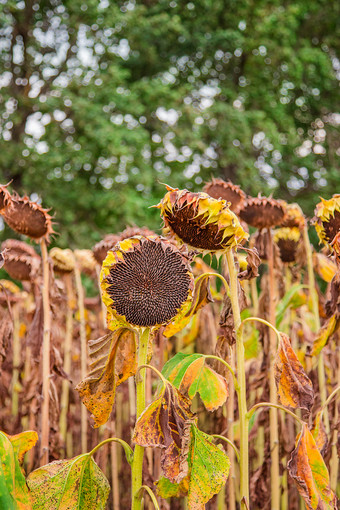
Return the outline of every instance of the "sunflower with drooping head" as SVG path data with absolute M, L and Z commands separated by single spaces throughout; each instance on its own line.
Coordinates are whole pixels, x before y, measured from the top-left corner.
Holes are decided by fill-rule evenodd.
M 218 255 L 236 246 L 248 238 L 248 235 L 243 229 L 236 215 L 230 210 L 226 201 L 222 199 L 215 199 L 203 192 L 194 193 L 185 189 L 181 190 L 167 186 L 167 193 L 161 201 L 156 207 L 160 209 L 164 224 L 164 233 L 169 235 L 173 238 L 180 244 L 185 244 L 194 251 L 204 253 L 213 253 Z
M 103 263 L 100 279 L 103 293 L 102 298 L 107 308 L 107 317 L 108 327 L 113 330 L 119 325 L 128 325 L 134 328 L 150 328 L 155 329 L 167 324 L 180 314 L 186 309 L 192 298 L 194 284 L 193 275 L 187 259 L 175 245 L 164 238 L 156 235 L 152 236 L 135 236 L 122 241 L 109 251 Z
M 330 200 L 321 199 L 321 200 L 316 206 L 315 212 L 314 225 L 320 241 L 326 245 L 331 249 L 332 242 L 336 236 L 340 231 L 340 194 L 334 194 Z

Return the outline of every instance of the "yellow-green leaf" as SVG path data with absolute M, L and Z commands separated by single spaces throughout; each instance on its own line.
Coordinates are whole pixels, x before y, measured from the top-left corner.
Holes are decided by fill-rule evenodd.
M 274 363 L 275 377 L 279 398 L 282 404 L 290 407 L 306 409 L 309 413 L 314 401 L 314 393 L 312 383 L 306 374 L 291 345 L 289 337 L 281 332 L 278 352 Z
M 189 477 L 187 476 L 179 483 L 174 483 L 165 477 L 161 477 L 155 484 L 157 488 L 157 494 L 162 498 L 166 499 L 172 497 L 179 497 L 187 495 L 189 484 Z
M 187 396 L 192 400 L 198 392 L 207 410 L 212 411 L 223 405 L 227 399 L 228 393 L 228 388 L 227 381 L 219 374 L 213 370 L 210 366 L 206 364 L 206 359 L 204 355 L 200 354 L 190 354 L 178 353 L 164 365 L 162 372 L 165 377 L 182 393 Z
M 311 432 L 314 438 L 316 444 L 321 454 L 323 455 L 326 449 L 328 442 L 327 434 L 324 426 L 322 420 L 322 413 L 320 410 L 316 415 L 314 419 L 312 427 Z
M 125 327 L 121 327 L 116 330 L 98 339 L 89 342 L 90 365 L 91 371 L 85 379 L 78 384 L 76 388 L 83 403 L 92 414 L 94 421 L 94 427 L 98 427 L 108 421 L 114 403 L 116 388 L 129 377 L 136 373 L 137 366 L 135 333 Z
M 31 510 L 32 508 L 30 495 L 26 484 L 24 475 L 21 469 L 18 457 L 23 458 L 24 453 L 30 449 L 38 438 L 37 434 L 31 430 L 15 436 L 8 436 L 4 433 L 0 431 L 0 508 L 6 510 Z
M 203 510 L 207 502 L 216 494 L 220 491 L 228 477 L 230 465 L 229 459 L 221 446 L 215 445 L 211 437 L 198 429 L 195 425 L 191 425 L 190 435 L 191 439 L 187 459 L 189 476 L 188 503 L 189 510 Z
M 27 480 L 33 503 L 33 510 L 105 510 L 106 502 L 110 489 L 109 484 L 105 476 L 95 462 L 90 454 L 84 454 L 71 459 L 55 461 L 42 467 L 37 469 L 30 474 Z
M 334 493 L 330 488 L 329 475 L 327 468 L 313 437 L 306 424 L 304 424 L 301 433 L 297 436 L 295 448 L 287 465 L 288 471 L 290 475 L 294 480 L 297 486 L 298 491 L 304 500 L 308 510 L 337 510 L 337 499 Z

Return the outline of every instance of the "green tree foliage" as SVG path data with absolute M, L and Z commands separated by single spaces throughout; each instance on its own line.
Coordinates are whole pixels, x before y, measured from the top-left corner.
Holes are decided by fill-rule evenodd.
M 67 0 L 0 0 L 0 99 L 2 107 L 0 121 L 0 182 L 13 181 L 13 187 L 21 193 L 38 193 L 45 205 L 53 208 L 61 235 L 57 244 L 90 246 L 104 233 L 121 230 L 128 223 L 159 225 L 157 214 L 146 207 L 157 202 L 164 190 L 160 182 L 199 190 L 202 183 L 213 175 L 231 179 L 252 194 L 273 192 L 278 197 L 297 200 L 310 215 L 320 194 L 328 198 L 334 192 L 339 179 L 339 125 L 338 60 L 340 3 L 323 0 L 299 0 L 283 3 L 278 0 L 239 1 L 199 0 L 192 2 L 152 0 L 122 2 Z

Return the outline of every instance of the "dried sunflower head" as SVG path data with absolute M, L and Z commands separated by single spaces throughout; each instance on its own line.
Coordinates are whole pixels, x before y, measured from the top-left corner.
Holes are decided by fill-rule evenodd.
M 327 200 L 321 198 L 321 202 L 316 205 L 314 223 L 314 225 L 321 243 L 322 242 L 330 247 L 335 237 L 340 231 L 340 194 L 335 194 L 331 199 Z
M 279 249 L 282 262 L 287 263 L 291 263 L 295 262 L 296 258 L 296 254 L 301 236 L 299 228 L 295 227 L 291 228 L 287 227 L 285 227 L 275 230 L 273 240 L 277 245 Z
M 89 275 L 91 275 L 95 272 L 96 268 L 96 261 L 94 257 L 93 253 L 91 250 L 83 249 L 77 249 L 79 250 L 74 250 L 74 254 L 75 258 L 80 270 Z
M 182 313 L 191 301 L 194 283 L 192 272 L 187 260 L 177 248 L 166 239 L 156 236 L 143 237 L 136 236 L 119 242 L 113 249 L 109 251 L 102 267 L 101 276 L 102 298 L 108 312 L 108 325 L 109 329 L 115 329 L 117 322 L 127 324 L 141 328 L 145 327 L 156 328 L 166 324 Z
M 204 186 L 203 191 L 213 198 L 218 199 L 222 199 L 227 201 L 230 209 L 232 211 L 236 214 L 238 214 L 244 203 L 246 199 L 246 195 L 240 187 L 241 186 L 236 185 L 229 181 L 227 182 L 222 179 L 218 178 L 214 178 Z
M 281 200 L 276 200 L 272 198 L 263 197 L 259 195 L 257 198 L 249 197 L 246 201 L 239 213 L 242 220 L 254 227 L 260 230 L 273 227 L 281 223 L 285 214 L 285 202 Z
M 128 227 L 119 235 L 120 239 L 118 240 L 124 240 L 124 239 L 136 236 L 154 236 L 155 234 L 156 233 L 150 230 L 146 227 L 138 227 L 132 226 L 134 227 Z
M 33 246 L 29 245 L 26 243 L 18 240 L 12 239 L 6 239 L 1 245 L 1 251 L 6 250 L 12 255 L 26 255 L 32 257 L 38 257 L 39 259 L 39 256 L 34 249 Z
M 62 249 L 55 247 L 50 250 L 49 255 L 52 259 L 54 270 L 58 273 L 63 274 L 70 273 L 74 270 L 75 266 L 75 261 L 73 253 L 70 249 Z
M 32 257 L 25 255 L 17 255 L 10 252 L 6 252 L 5 256 L 4 267 L 10 277 L 16 280 L 25 281 L 32 281 L 36 276 L 39 270 L 40 264 L 40 257 Z
M 305 218 L 303 213 L 299 205 L 295 203 L 287 204 L 284 202 L 285 209 L 286 211 L 282 223 L 279 225 L 282 227 L 287 227 L 292 228 L 296 227 L 302 230 L 305 225 Z
M 42 208 L 38 203 L 30 201 L 27 196 L 21 197 L 17 194 L 13 194 L 9 203 L 2 213 L 5 221 L 13 230 L 20 234 L 26 235 L 32 239 L 38 241 L 44 238 L 48 242 L 51 234 L 54 233 L 52 226 L 52 219 L 47 210 Z
M 108 251 L 115 246 L 115 245 L 120 239 L 120 235 L 118 234 L 107 234 L 104 238 L 93 247 L 92 250 L 94 257 L 99 264 L 101 265 L 106 257 Z
M 9 184 L 9 183 L 5 185 L 0 185 L 0 211 L 1 211 L 6 208 L 9 203 L 11 199 L 11 196 L 7 188 Z
M 248 238 L 248 234 L 243 230 L 237 217 L 229 208 L 225 200 L 217 200 L 204 193 L 193 193 L 186 190 L 180 190 L 167 187 L 168 191 L 160 203 L 156 207 L 161 208 L 161 215 L 164 221 L 164 233 L 169 233 L 181 244 L 186 243 L 191 249 L 205 253 L 211 253 L 222 252 L 239 244 L 244 240 Z

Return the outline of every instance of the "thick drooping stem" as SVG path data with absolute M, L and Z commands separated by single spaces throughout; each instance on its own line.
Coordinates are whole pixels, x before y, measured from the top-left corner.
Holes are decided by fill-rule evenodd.
M 44 239 L 40 241 L 43 269 L 43 283 L 42 290 L 43 312 L 43 334 L 42 357 L 42 393 L 41 424 L 41 440 L 40 451 L 41 465 L 46 465 L 49 461 L 49 400 L 50 378 L 50 343 L 51 321 L 51 315 L 49 295 L 49 267 L 47 247 Z
M 308 234 L 307 224 L 305 224 L 303 232 L 304 245 L 306 253 L 309 290 L 312 303 L 315 327 L 315 332 L 320 331 L 320 325 L 319 306 L 317 290 L 316 290 L 312 256 L 312 250 Z M 326 380 L 324 366 L 324 357 L 321 351 L 318 361 L 318 376 L 319 388 L 321 404 L 324 405 L 327 398 Z M 326 407 L 324 414 L 324 421 L 326 432 L 328 435 L 330 431 L 329 417 L 328 414 L 328 410 Z
M 278 419 L 278 411 L 276 407 L 272 407 L 269 412 L 270 432 L 271 475 L 271 510 L 280 510 L 280 482 L 279 459 Z M 276 320 L 276 293 L 274 269 L 274 263 L 273 244 L 270 227 L 267 230 L 268 275 L 269 285 L 269 321 L 275 328 Z M 277 392 L 275 380 L 274 365 L 274 360 L 277 349 L 277 338 L 275 333 L 270 327 L 269 334 L 269 388 L 270 402 L 277 405 Z
M 131 510 L 142 510 L 142 503 L 140 490 L 142 486 L 142 472 L 144 452 L 144 447 L 137 445 L 135 445 L 132 467 L 132 501 Z M 137 371 L 136 380 L 136 421 L 145 408 L 145 368 Z M 139 336 L 138 356 L 138 367 L 147 363 L 147 357 L 150 329 L 146 328 Z
M 87 351 L 86 328 L 85 316 L 84 299 L 84 291 L 81 280 L 81 275 L 79 267 L 76 261 L 75 268 L 75 279 L 77 295 L 78 306 L 79 320 L 79 329 L 81 349 L 81 380 L 85 379 L 87 370 Z M 87 412 L 86 407 L 82 405 L 81 408 L 81 452 L 84 453 L 87 451 Z
M 238 285 L 237 274 L 234 262 L 234 255 L 232 250 L 228 250 L 226 256 L 230 280 L 230 298 L 233 312 L 234 324 L 236 335 L 236 361 L 238 388 L 237 388 L 240 429 L 240 490 L 241 510 L 247 510 L 249 502 L 249 470 L 248 466 L 249 462 L 248 447 L 248 431 L 247 412 L 246 389 L 244 350 L 239 303 L 238 298 Z

